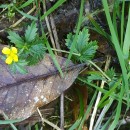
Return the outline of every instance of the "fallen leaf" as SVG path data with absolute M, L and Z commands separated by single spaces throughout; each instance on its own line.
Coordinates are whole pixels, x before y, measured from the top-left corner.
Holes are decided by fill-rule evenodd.
M 53 61 L 49 55 L 47 54 L 41 62 L 35 66 L 28 67 L 27 70 L 28 70 L 28 74 L 23 74 L 25 75 L 19 74 L 12 74 L 9 69 L 7 65 L 0 58 L 0 113 L 4 112 L 9 118 L 10 119 L 17 119 L 21 118 L 25 119 L 29 117 L 35 112 L 37 107 L 40 107 L 45 105 L 49 103 L 58 97 L 64 91 L 71 86 L 71 85 L 74 81 L 78 75 L 80 69 L 79 65 L 77 68 L 71 61 L 68 66 L 68 72 L 65 68 L 66 63 L 66 58 L 56 56 L 56 58 L 61 67 L 64 72 L 64 78 L 61 78 L 59 74 L 57 69 L 53 63 Z

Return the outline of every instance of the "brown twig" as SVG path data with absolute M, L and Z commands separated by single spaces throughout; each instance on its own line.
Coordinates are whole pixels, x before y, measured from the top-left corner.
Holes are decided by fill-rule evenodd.
M 45 19 L 48 30 L 50 38 L 53 48 L 56 48 L 55 44 L 52 33 L 49 21 L 48 17 L 46 15 Z M 44 13 L 46 13 L 46 0 L 43 0 L 45 4 L 43 4 Z M 55 53 L 56 54 L 57 54 L 56 50 Z
M 61 49 L 60 46 L 58 37 L 56 28 L 54 20 L 52 15 L 51 13 L 49 18 L 50 18 L 51 27 L 53 28 L 50 28 L 49 21 L 47 17 L 45 18 L 47 26 L 51 40 L 53 47 L 54 48 L 61 50 L 59 49 Z M 61 95 L 60 100 L 60 128 L 63 130 L 64 130 L 64 91 Z M 46 7 L 44 3 L 44 10 L 46 13 Z M 57 54 L 57 52 L 55 51 L 56 56 Z M 59 53 L 60 55 L 62 54 L 60 53 Z M 53 32 L 53 36 L 52 34 Z
M 13 24 L 8 27 L 10 28 L 14 28 L 15 27 L 23 21 L 26 17 L 24 15 L 23 17 Z M 27 14 L 31 14 L 36 8 L 36 6 L 35 6 L 28 12 L 27 13 Z M 6 29 L 2 29 L 1 31 L 0 29 L 0 32 L 2 32 Z
M 55 44 L 57 49 L 61 50 L 59 42 L 59 40 L 56 28 L 54 19 L 51 13 L 50 15 L 50 21 L 52 29 L 53 34 L 54 36 Z M 58 55 L 60 54 L 61 55 L 59 52 Z
M 59 127 L 51 122 L 44 118 L 43 117 L 38 107 L 37 110 L 41 118 L 43 125 L 44 123 L 44 122 L 51 126 L 52 127 L 57 130 L 61 130 Z

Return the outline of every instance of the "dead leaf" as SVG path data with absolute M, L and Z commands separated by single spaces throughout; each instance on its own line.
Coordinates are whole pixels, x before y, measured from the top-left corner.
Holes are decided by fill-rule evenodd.
M 68 71 L 64 72 L 64 78 L 61 78 L 59 74 L 57 69 L 53 63 L 51 57 L 47 54 L 45 57 L 38 65 L 29 67 L 27 69 L 29 73 L 24 75 L 20 74 L 12 74 L 9 69 L 7 65 L 1 60 L 0 61 L 0 113 L 4 112 L 10 119 L 16 119 L 21 118 L 25 119 L 31 116 L 35 111 L 37 107 L 40 107 L 44 105 L 49 103 L 58 97 L 64 91 L 71 86 L 71 85 L 74 81 L 78 75 L 80 69 L 79 67 L 75 68 L 73 63 L 71 61 L 68 66 L 69 67 Z M 65 70 L 66 60 L 66 58 L 63 58 L 58 56 L 56 57 L 62 69 Z

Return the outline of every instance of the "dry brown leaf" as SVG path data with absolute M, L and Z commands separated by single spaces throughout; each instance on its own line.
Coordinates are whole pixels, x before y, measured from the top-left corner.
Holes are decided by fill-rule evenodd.
M 4 112 L 10 119 L 16 119 L 21 118 L 25 119 L 31 116 L 35 111 L 37 107 L 40 107 L 44 105 L 49 103 L 58 97 L 64 91 L 71 86 L 71 85 L 74 81 L 78 75 L 80 69 L 79 67 L 75 68 L 73 63 L 71 61 L 68 66 L 69 67 L 68 71 L 64 72 L 64 78 L 61 78 L 56 67 L 55 66 L 50 56 L 46 55 L 45 57 L 38 65 L 29 67 L 27 69 L 29 73 L 24 75 L 20 74 L 12 74 L 9 69 L 7 65 L 1 60 L 0 61 L 0 113 Z M 66 59 L 58 56 L 56 58 L 60 65 L 63 70 L 64 70 L 66 63 Z

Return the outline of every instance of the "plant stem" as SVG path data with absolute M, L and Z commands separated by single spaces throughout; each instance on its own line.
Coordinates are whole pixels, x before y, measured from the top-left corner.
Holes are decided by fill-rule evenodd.
M 93 62 L 89 60 L 88 61 L 88 62 L 98 69 L 110 82 L 111 80 L 100 68 Z
M 68 51 L 55 49 L 53 48 L 51 49 L 58 52 L 61 52 L 69 54 L 71 53 Z M 81 54 L 73 53 L 72 54 L 76 56 L 81 56 Z

